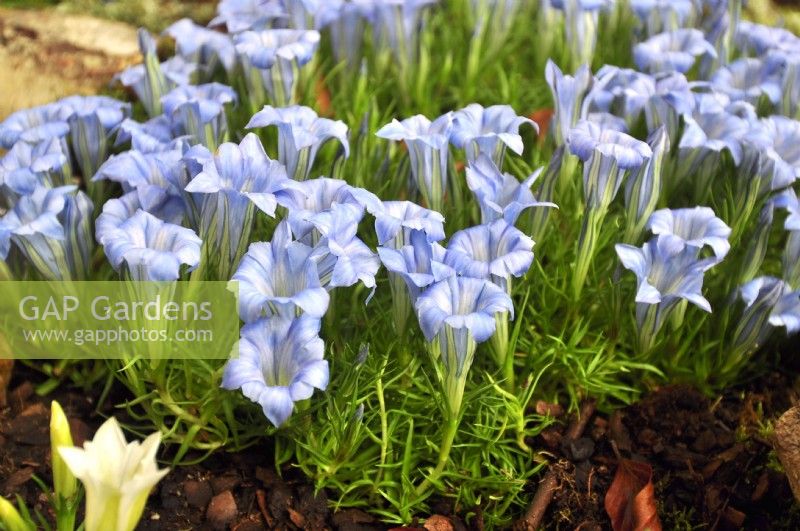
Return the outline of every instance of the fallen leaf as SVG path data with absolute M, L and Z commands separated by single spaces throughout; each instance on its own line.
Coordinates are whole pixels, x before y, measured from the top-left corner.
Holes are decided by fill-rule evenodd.
M 652 482 L 652 467 L 646 463 L 620 458 L 615 476 L 605 498 L 604 505 L 607 513 L 611 520 L 613 531 L 660 531 L 662 528 L 657 512 L 654 489 Z
M 800 407 L 795 406 L 784 413 L 778 420 L 775 425 L 773 445 L 780 461 L 783 466 L 790 484 L 793 493 L 796 499 L 800 501 Z
M 539 131 L 538 138 L 540 143 L 546 138 L 550 125 L 551 119 L 553 118 L 555 111 L 551 108 L 544 108 L 533 111 L 528 117 L 537 124 Z

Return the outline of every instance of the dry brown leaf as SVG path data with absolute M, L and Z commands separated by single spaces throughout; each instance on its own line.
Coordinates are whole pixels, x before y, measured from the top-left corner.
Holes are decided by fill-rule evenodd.
M 533 111 L 528 117 L 537 124 L 539 131 L 538 138 L 541 143 L 546 136 L 549 130 L 551 120 L 554 115 L 554 109 L 550 108 L 544 108 Z
M 658 517 L 654 489 L 652 482 L 652 467 L 646 463 L 625 459 L 620 459 L 615 476 L 605 498 L 604 504 L 606 511 L 610 518 L 614 531 L 661 531 L 662 527 Z

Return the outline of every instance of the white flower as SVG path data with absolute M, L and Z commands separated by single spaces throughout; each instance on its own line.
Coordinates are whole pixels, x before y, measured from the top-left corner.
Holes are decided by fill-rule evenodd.
M 136 526 L 142 514 L 150 490 L 168 473 L 169 469 L 158 469 L 155 458 L 162 434 L 155 432 L 140 444 L 138 440 L 127 444 L 123 432 L 113 416 L 98 429 L 93 440 L 85 443 L 84 448 L 70 447 L 60 447 L 59 452 L 72 473 L 83 483 L 86 493 L 86 510 L 85 531 L 132 531 Z

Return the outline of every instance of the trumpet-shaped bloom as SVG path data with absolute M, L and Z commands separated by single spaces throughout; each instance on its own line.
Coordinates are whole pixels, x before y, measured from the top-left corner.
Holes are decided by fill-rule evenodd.
M 117 133 L 116 143 L 117 147 L 130 141 L 132 150 L 147 154 L 157 152 L 181 149 L 185 139 L 173 139 L 172 124 L 169 118 L 162 114 L 143 123 L 130 119 L 126 119 L 121 123 Z
M 628 124 L 635 124 L 649 99 L 656 91 L 656 81 L 652 76 L 631 70 L 609 65 L 605 65 L 597 72 L 595 84 L 585 100 L 589 111 L 595 111 L 608 112 L 624 118 Z
M 671 143 L 676 142 L 682 116 L 693 112 L 695 105 L 695 95 L 692 91 L 689 82 L 683 74 L 674 72 L 655 76 L 655 91 L 648 100 L 644 110 L 648 129 L 651 133 L 655 131 L 662 125 L 666 126 Z
M 429 241 L 425 233 L 418 231 L 412 231 L 410 238 L 410 244 L 398 249 L 379 247 L 378 252 L 381 261 L 391 275 L 398 275 L 406 285 L 410 300 L 413 304 L 425 288 L 437 282 L 456 275 L 455 270 L 445 263 L 446 250 L 437 243 Z
M 758 136 L 767 141 L 764 152 L 771 165 L 773 177 L 773 189 L 779 189 L 790 185 L 800 178 L 800 122 L 781 116 L 771 116 L 759 121 Z
M 469 368 L 468 350 L 467 344 L 471 341 L 480 343 L 489 339 L 495 332 L 495 314 L 513 311 L 512 301 L 504 291 L 487 280 L 467 277 L 451 277 L 434 284 L 420 295 L 415 304 L 423 334 L 429 342 L 438 341 L 442 344 L 442 361 L 447 373 L 460 374 Z M 451 357 L 444 354 L 451 351 L 450 346 L 454 347 L 456 356 Z M 443 345 L 452 341 L 452 345 Z
M 781 80 L 778 72 L 768 63 L 759 59 L 751 58 L 743 58 L 733 62 L 728 65 L 717 70 L 712 76 L 710 81 L 716 89 L 728 95 L 732 101 L 744 100 L 756 106 L 762 96 L 766 96 L 772 104 L 777 104 L 781 97 Z
M 217 15 L 208 25 L 213 26 L 225 25 L 229 33 L 234 34 L 249 30 L 259 30 L 268 28 L 273 21 L 286 18 L 287 15 L 281 3 L 273 0 L 221 0 L 217 6 Z
M 428 208 L 438 211 L 442 210 L 447 181 L 449 157 L 448 143 L 452 128 L 452 113 L 448 113 L 431 122 L 426 116 L 417 115 L 399 122 L 395 119 L 377 132 L 377 137 L 398 141 L 404 141 L 408 149 L 412 174 L 419 190 Z
M 692 0 L 630 0 L 630 5 L 640 23 L 646 29 L 645 34 L 649 36 L 668 31 L 673 31 L 685 26 L 694 13 L 694 4 Z
M 677 241 L 676 245 L 681 243 L 699 250 L 708 245 L 713 251 L 717 260 L 722 260 L 727 254 L 730 248 L 728 240 L 732 230 L 722 220 L 717 217 L 711 208 L 698 206 L 693 208 L 675 209 L 661 209 L 652 214 L 647 224 L 647 228 L 654 234 L 664 238 L 675 238 Z
M 51 187 L 66 184 L 65 174 L 69 176 L 69 162 L 68 155 L 64 153 L 64 147 L 60 139 L 52 139 L 35 144 L 29 144 L 25 142 L 16 143 L 0 160 L 0 200 L 0 207 L 5 200 L 5 207 L 11 207 L 21 195 L 31 194 L 35 188 L 39 186 Z
M 228 136 L 228 128 L 224 105 L 236 103 L 237 97 L 236 92 L 230 87 L 217 83 L 210 83 L 202 85 L 188 85 L 176 87 L 162 98 L 164 113 L 172 119 L 174 136 L 188 136 L 196 143 L 201 143 L 214 150 Z
M 771 313 L 769 319 L 769 323 L 775 327 L 785 327 L 787 334 L 791 335 L 800 331 L 800 291 L 793 291 L 782 296 Z
M 567 141 L 571 152 L 584 162 L 583 180 L 585 197 L 590 207 L 606 208 L 612 201 L 619 189 L 626 174 L 639 168 L 652 156 L 652 149 L 645 143 L 618 131 L 602 129 L 599 125 L 583 120 L 570 133 Z
M 6 260 L 12 241 L 44 278 L 52 280 L 78 280 L 87 278 L 89 270 L 89 259 L 93 244 L 91 225 L 93 206 L 88 197 L 73 186 L 64 186 L 56 188 L 37 187 L 30 195 L 22 196 L 11 210 L 0 219 L 0 260 Z
M 245 396 L 262 407 L 263 413 L 272 424 L 278 427 L 285 423 L 294 409 L 294 402 L 310 398 L 315 388 L 325 390 L 329 380 L 329 367 L 324 358 L 324 342 L 319 336 L 320 320 L 304 315 L 292 320 L 277 316 L 247 324 L 242 328 L 238 358 L 231 359 L 225 366 L 221 387 L 230 390 L 240 388 Z
M 424 233 L 430 242 L 440 241 L 445 238 L 444 225 L 444 217 L 438 212 L 423 208 L 416 204 L 408 201 L 386 201 L 378 202 L 379 208 L 375 209 L 367 207 L 375 217 L 375 228 L 379 245 L 399 249 L 411 243 L 411 234 L 416 231 Z
M 534 256 L 533 249 L 534 243 L 531 238 L 503 220 L 499 219 L 487 225 L 481 225 L 456 232 L 449 240 L 445 262 L 461 275 L 470 277 L 490 280 L 508 291 L 510 278 L 524 276 L 531 266 Z
M 206 78 L 211 78 L 218 64 L 221 64 L 226 72 L 231 73 L 236 65 L 236 55 L 232 39 L 229 35 L 197 25 L 191 19 L 185 18 L 170 25 L 164 32 L 175 40 L 177 53 L 187 61 L 198 64 L 203 72 Z
M 633 241 L 639 234 L 646 220 L 651 214 L 657 204 L 661 190 L 662 176 L 664 165 L 664 157 L 669 153 L 669 141 L 665 127 L 663 125 L 648 138 L 648 142 L 652 150 L 653 154 L 639 170 L 627 180 L 625 191 L 625 197 L 626 209 L 629 227 L 625 235 L 630 237 L 629 241 Z
M 282 221 L 276 229 L 272 241 L 268 243 L 259 242 L 251 244 L 232 279 L 239 282 L 239 306 L 240 318 L 247 323 L 255 321 L 264 316 L 279 315 L 290 319 L 300 312 L 315 318 L 322 318 L 327 310 L 330 296 L 321 285 L 316 265 L 313 260 L 306 259 L 312 250 L 304 245 L 293 241 L 288 222 Z
M 761 56 L 770 51 L 776 50 L 785 51 L 792 51 L 800 49 L 800 39 L 789 30 L 781 28 L 759 24 L 743 20 L 739 22 L 736 29 L 735 42 L 740 49 L 747 54 Z
M 636 302 L 647 305 L 660 304 L 666 308 L 680 299 L 686 300 L 708 312 L 712 311 L 710 304 L 701 294 L 704 273 L 709 267 L 708 261 L 697 259 L 698 248 L 683 244 L 684 242 L 676 238 L 656 237 L 647 242 L 640 248 L 624 244 L 616 244 L 616 251 L 624 267 L 636 275 L 638 282 Z
M 266 102 L 265 90 L 272 103 L 277 106 L 286 106 L 294 102 L 299 69 L 311 60 L 319 45 L 320 33 L 314 30 L 272 29 L 274 30 L 248 31 L 235 35 L 234 39 L 236 51 L 244 67 L 247 86 L 252 102 L 256 104 Z
M 736 165 L 741 163 L 743 156 L 742 139 L 750 127 L 747 121 L 735 115 L 725 112 L 714 112 L 710 113 L 697 113 L 692 116 L 685 116 L 685 127 L 679 145 L 682 150 L 704 150 L 708 152 L 720 153 L 725 150 L 729 151 Z
M 716 58 L 717 54 L 712 44 L 706 40 L 702 32 L 695 29 L 679 29 L 674 31 L 658 34 L 643 42 L 636 45 L 633 50 L 634 60 L 638 67 L 648 73 L 669 72 L 676 71 L 682 73 L 688 72 L 694 65 L 698 58 Z
M 333 54 L 337 63 L 345 61 L 350 69 L 359 66 L 361 59 L 361 51 L 366 23 L 374 19 L 376 0 L 333 0 L 321 3 L 320 9 L 317 13 L 315 24 L 315 29 L 327 28 L 330 34 Z
M 114 77 L 125 87 L 131 89 L 142 103 L 151 118 L 161 114 L 161 97 L 176 86 L 189 84 L 191 76 L 196 72 L 197 65 L 185 60 L 180 56 L 174 56 L 163 63 L 159 63 L 156 51 L 156 43 L 152 36 L 145 29 L 140 29 L 138 34 L 140 50 L 144 59 L 144 63 L 130 67 Z
M 248 129 L 272 126 L 278 126 L 279 160 L 286 166 L 288 175 L 299 181 L 306 180 L 309 176 L 318 151 L 328 140 L 336 139 L 341 143 L 345 157 L 349 156 L 348 128 L 344 122 L 321 118 L 312 109 L 302 106 L 295 106 L 280 108 L 265 106 L 262 110 L 255 114 L 247 125 Z
M 19 140 L 33 143 L 55 137 L 65 137 L 69 131 L 69 127 L 64 116 L 62 107 L 57 102 L 17 111 L 6 118 L 0 125 L 0 148 L 9 149 Z
M 227 278 L 245 250 L 254 221 L 256 207 L 269 216 L 274 217 L 279 200 L 284 201 L 287 195 L 300 188 L 297 183 L 288 179 L 284 167 L 279 162 L 269 159 L 256 135 L 249 133 L 240 144 L 223 143 L 214 155 L 203 162 L 201 171 L 186 185 L 185 192 L 204 194 L 201 211 L 200 235 L 219 260 L 219 274 Z
M 374 41 L 383 46 L 388 45 L 398 62 L 409 66 L 414 62 L 417 54 L 418 40 L 417 36 L 421 29 L 423 8 L 435 4 L 439 0 L 379 0 L 374 2 L 372 15 L 374 22 L 375 34 Z
M 100 245 L 104 243 L 106 238 L 110 235 L 139 210 L 145 211 L 170 224 L 180 225 L 185 220 L 185 213 L 183 201 L 178 197 L 170 195 L 165 191 L 156 187 L 147 187 L 134 189 L 120 197 L 111 199 L 104 203 L 102 212 L 97 218 L 95 232 L 96 238 Z
M 739 288 L 739 294 L 745 304 L 742 316 L 734 335 L 734 345 L 740 352 L 747 353 L 753 352 L 762 346 L 769 336 L 771 329 L 784 323 L 783 315 L 788 305 L 786 303 L 791 301 L 791 288 L 783 281 L 774 277 L 762 276 L 748 282 Z M 800 320 L 796 323 L 800 326 Z M 786 320 L 791 323 L 791 319 Z
M 557 145 L 562 145 L 566 143 L 568 133 L 578 122 L 581 116 L 584 99 L 592 86 L 594 81 L 591 71 L 587 65 L 582 65 L 576 72 L 574 76 L 564 75 L 560 69 L 552 60 L 548 60 L 545 70 L 545 77 L 551 91 L 555 104 L 554 127 L 554 137 Z
M 167 223 L 140 209 L 131 217 L 119 225 L 118 229 L 103 236 L 103 246 L 109 261 L 116 270 L 129 276 L 134 281 L 173 281 L 179 279 L 182 265 L 188 266 L 190 270 L 196 268 L 200 261 L 200 248 L 203 241 L 190 229 Z
M 311 246 L 316 245 L 320 238 L 319 232 L 315 230 L 313 221 L 315 217 L 330 210 L 334 204 L 346 204 L 352 206 L 358 213 L 355 223 L 359 222 L 363 216 L 364 205 L 354 196 L 355 189 L 342 180 L 321 177 L 299 183 L 298 193 L 288 198 L 285 205 L 289 211 L 288 220 L 293 233 L 296 239 Z
M 359 221 L 363 215 L 363 209 L 350 204 L 334 203 L 330 209 L 311 218 L 314 227 L 322 237 L 314 247 L 309 257 L 316 262 L 322 283 L 327 289 L 351 286 L 360 281 L 367 287 L 375 288 L 375 276 L 380 266 L 380 262 L 378 258 L 365 243 L 356 236 Z
M 160 432 L 153 433 L 142 442 L 127 443 L 120 426 L 112 416 L 97 431 L 93 439 L 84 443 L 83 448 L 61 446 L 58 452 L 73 475 L 83 483 L 86 495 L 85 531 L 132 531 L 139 522 L 149 494 L 155 485 L 168 473 L 170 469 L 157 469 L 156 454 L 161 438 Z
M 511 106 L 505 105 L 497 105 L 484 108 L 479 104 L 471 104 L 452 114 L 452 128 L 450 134 L 450 141 L 457 147 L 466 151 L 467 160 L 471 162 L 477 159 L 480 154 L 484 154 L 492 158 L 498 167 L 502 166 L 505 151 L 506 147 L 517 154 L 522 154 L 524 147 L 522 138 L 519 133 L 519 128 L 525 124 L 531 124 L 538 133 L 538 126 L 530 119 L 518 116 Z
M 513 176 L 507 173 L 502 173 L 494 163 L 486 155 L 481 155 L 476 161 L 468 166 L 466 170 L 467 185 L 477 198 L 481 209 L 482 223 L 487 224 L 502 218 L 510 225 L 514 225 L 522 212 L 528 208 L 539 207 L 557 207 L 554 203 L 537 201 L 530 189 L 542 170 L 537 170 L 521 183 Z
M 564 12 L 566 40 L 568 44 L 568 50 L 572 51 L 573 64 L 591 64 L 596 46 L 599 11 L 612 7 L 615 0 L 550 0 L 551 6 Z

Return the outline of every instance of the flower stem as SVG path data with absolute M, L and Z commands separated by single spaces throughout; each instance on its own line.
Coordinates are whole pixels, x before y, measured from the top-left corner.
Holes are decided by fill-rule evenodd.
M 415 491 L 416 496 L 420 497 L 425 494 L 439 477 L 443 471 L 449 459 L 449 457 L 456 434 L 458 430 L 459 420 L 456 413 L 450 415 L 447 421 L 443 435 L 438 458 L 436 466 L 430 475 L 419 485 Z

